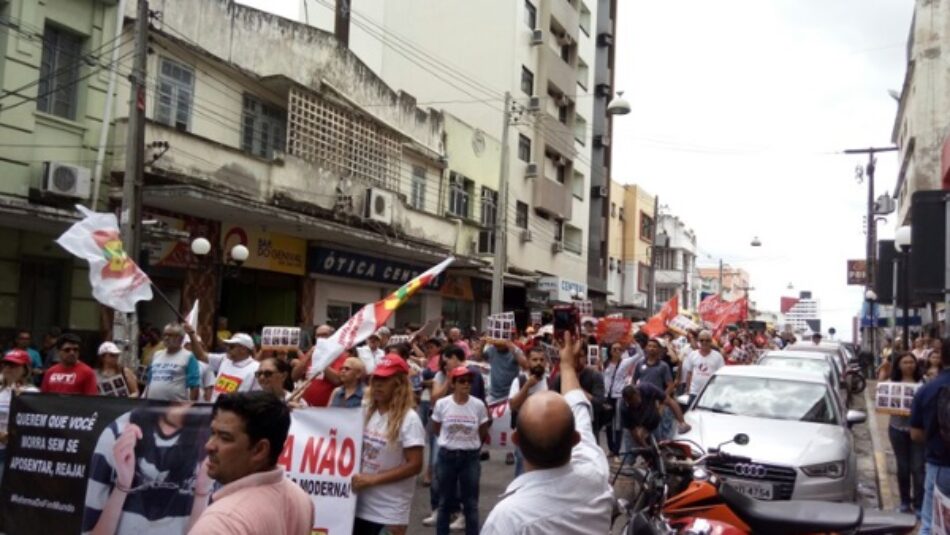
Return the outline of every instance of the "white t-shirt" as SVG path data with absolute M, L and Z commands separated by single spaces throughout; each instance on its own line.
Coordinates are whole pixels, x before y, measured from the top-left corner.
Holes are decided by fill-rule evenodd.
M 367 376 L 373 373 L 378 362 L 385 356 L 385 352 L 381 349 L 371 350 L 369 346 L 366 345 L 356 348 L 357 355 L 363 364 L 365 369 L 365 373 Z
M 465 404 L 458 404 L 452 396 L 446 396 L 436 402 L 431 419 L 441 424 L 441 429 L 437 441 L 439 447 L 451 450 L 478 450 L 482 444 L 479 434 L 479 426 L 488 421 L 487 408 L 481 400 L 470 396 Z
M 689 395 L 698 394 L 712 375 L 725 364 L 722 356 L 717 350 L 711 350 L 710 354 L 705 356 L 701 355 L 700 351 L 696 350 L 689 355 L 683 365 L 683 373 L 684 378 L 692 371 L 692 378 L 689 387 Z
M 529 388 L 528 397 L 538 392 L 544 391 L 548 391 L 547 377 L 545 376 L 535 385 Z M 509 400 L 515 397 L 520 391 L 522 386 L 519 382 L 519 379 L 516 377 L 512 384 L 509 396 Z M 527 377 L 526 375 L 525 381 L 527 381 Z
M 254 373 L 259 369 L 259 362 L 250 357 L 236 363 L 230 359 L 223 353 L 208 354 L 208 362 L 210 366 L 216 373 L 216 379 L 212 393 L 211 402 L 215 401 L 219 395 L 225 393 L 246 392 L 260 389 Z
M 398 444 L 389 444 L 387 431 L 388 421 L 388 414 L 374 413 L 364 427 L 361 472 L 371 474 L 387 471 L 405 463 L 404 449 L 424 446 L 426 439 L 421 420 L 416 411 L 411 410 L 406 413 L 401 428 Z M 402 480 L 367 488 L 358 492 L 356 516 L 367 521 L 387 525 L 408 525 L 415 484 L 415 477 L 408 477 Z
M 208 363 L 201 361 L 198 362 L 200 373 L 200 388 L 204 389 L 214 386 L 216 381 L 215 372 Z

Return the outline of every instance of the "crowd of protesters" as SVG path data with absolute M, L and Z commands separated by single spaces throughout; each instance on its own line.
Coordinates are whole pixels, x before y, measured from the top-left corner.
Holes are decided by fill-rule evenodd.
M 298 351 L 262 351 L 259 336 L 219 328 L 209 348 L 189 325 L 172 324 L 143 332 L 140 370 L 129 369 L 119 363 L 120 348 L 113 342 L 102 343 L 90 367 L 80 359 L 81 338 L 68 333 L 44 342 L 41 352 L 31 347 L 27 333 L 18 333 L 16 345 L 3 356 L 0 390 L 0 461 L 4 455 L 11 397 L 24 392 L 139 397 L 158 400 L 215 402 L 215 426 L 228 427 L 219 417 L 227 411 L 230 423 L 255 411 L 277 410 L 258 398 L 247 410 L 236 399 L 255 390 L 282 402 L 288 410 L 304 407 L 336 407 L 362 410 L 364 424 L 363 459 L 352 484 L 358 498 L 354 534 L 407 533 L 417 479 L 428 488 L 431 514 L 421 522 L 441 535 L 457 530 L 467 533 L 507 533 L 522 522 L 548 523 L 558 533 L 587 533 L 599 521 L 607 467 L 634 445 L 644 445 L 650 435 L 660 441 L 688 431 L 677 395 L 693 399 L 721 366 L 754 364 L 762 353 L 794 343 L 795 337 L 768 330 L 729 329 L 717 334 L 700 329 L 652 336 L 641 330 L 619 340 L 599 340 L 592 321 L 585 321 L 577 339 L 568 346 L 555 340 L 551 326 L 533 325 L 502 340 L 450 327 L 426 337 L 408 329 L 398 333 L 382 327 L 358 347 L 346 350 L 323 370 L 313 369 L 312 351 L 335 332 L 330 325 L 317 326 Z M 927 418 L 934 394 L 930 392 L 910 417 L 892 416 L 888 431 L 897 462 L 902 511 L 920 511 L 928 522 L 926 502 L 936 482 L 943 486 L 948 468 L 946 445 L 938 444 Z M 480 477 L 490 419 L 488 405 L 507 399 L 515 453 L 507 459 L 514 480 L 502 500 L 482 527 L 478 511 Z M 947 353 L 939 340 L 919 337 L 908 352 L 887 344 L 879 371 L 879 379 L 938 385 L 948 382 Z M 543 479 L 541 473 L 570 467 L 595 498 L 571 505 L 554 500 L 542 507 L 530 497 L 557 483 Z M 248 476 L 274 486 L 273 440 L 248 474 L 222 475 L 224 486 Z M 209 508 L 200 526 L 229 525 L 221 506 Z M 573 413 L 573 425 L 543 427 Z M 537 516 L 548 506 L 553 508 L 546 517 Z M 274 487 L 270 493 L 286 493 L 286 489 Z M 258 443 L 266 432 L 255 431 Z

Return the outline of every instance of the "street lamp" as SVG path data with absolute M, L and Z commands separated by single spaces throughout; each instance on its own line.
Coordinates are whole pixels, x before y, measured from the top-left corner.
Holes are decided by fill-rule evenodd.
M 763 244 L 762 243 L 756 235 L 751 242 L 750 245 L 753 247 L 759 247 Z
M 230 254 L 230 258 L 233 262 L 238 268 L 248 259 L 249 255 L 249 251 L 245 245 L 238 244 L 231 248 Z
M 202 237 L 198 237 L 191 242 L 191 251 L 197 256 L 202 257 L 210 253 L 211 245 L 208 239 Z
M 611 116 L 616 115 L 625 115 L 631 113 L 631 106 L 627 100 L 622 97 L 624 91 L 617 91 L 617 97 L 611 100 L 607 107 L 606 113 Z
M 903 320 L 903 343 L 906 350 L 910 349 L 909 336 L 909 283 L 908 279 L 909 273 L 909 253 L 912 243 L 911 227 L 906 225 L 899 228 L 895 234 L 894 244 L 900 254 L 901 268 L 900 278 L 902 287 L 901 290 L 901 301 Z

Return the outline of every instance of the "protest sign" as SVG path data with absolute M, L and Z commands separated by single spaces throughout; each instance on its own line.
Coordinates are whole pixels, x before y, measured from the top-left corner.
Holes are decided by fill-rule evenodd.
M 904 416 L 909 416 L 913 398 L 920 385 L 912 383 L 886 382 L 881 382 L 877 384 L 875 396 L 875 411 L 880 413 Z
M 508 400 L 503 400 L 498 402 L 488 405 L 488 412 L 491 419 L 491 425 L 489 429 L 489 437 L 486 445 L 490 448 L 496 450 L 513 451 L 513 447 L 510 438 L 512 432 L 511 423 L 511 419 Z
M 597 339 L 603 344 L 608 345 L 619 342 L 625 345 L 629 344 L 632 338 L 632 324 L 631 320 L 622 318 L 607 317 L 599 320 L 596 329 Z
M 530 311 L 530 324 L 533 326 L 537 326 L 542 324 L 543 319 L 543 315 L 541 311 Z
M 24 394 L 13 398 L 5 470 L 0 491 L 0 532 L 78 534 L 100 529 L 109 534 L 148 535 L 185 535 L 192 515 L 199 515 L 207 506 L 208 495 L 196 501 L 196 494 L 209 494 L 212 482 L 202 469 L 210 427 L 211 405 L 100 397 Z M 351 534 L 357 499 L 349 483 L 360 466 L 363 421 L 353 409 L 308 408 L 293 411 L 289 436 L 278 462 L 289 478 L 311 496 L 316 510 L 313 533 Z M 133 438 L 135 445 L 131 457 L 115 457 L 118 439 Z M 119 472 L 129 474 L 128 492 L 117 491 L 116 483 Z M 121 503 L 114 515 L 106 512 L 105 503 L 117 497 Z M 141 431 L 141 439 L 134 440 L 133 425 Z
M 124 373 L 119 373 L 99 380 L 98 385 L 99 393 L 104 396 L 121 397 L 128 397 L 130 393 L 129 390 Z
M 98 397 L 25 394 L 13 399 L 5 471 L 0 492 L 0 518 L 4 533 L 51 533 L 78 534 L 100 529 L 107 533 L 145 535 L 186 533 L 191 515 L 202 511 L 208 503 L 195 500 L 196 487 L 202 479 L 200 468 L 205 458 L 204 446 L 209 434 L 212 406 Z M 132 438 L 135 445 L 131 456 L 115 456 L 119 437 Z M 128 493 L 115 489 L 118 472 L 129 474 Z M 121 504 L 112 514 L 104 512 L 106 503 L 115 497 Z M 136 440 L 130 432 L 137 427 L 142 439 Z
M 576 306 L 578 313 L 579 317 L 583 318 L 588 317 L 594 317 L 593 306 L 592 301 L 588 300 L 584 300 L 576 302 Z
M 486 333 L 488 340 L 508 341 L 512 339 L 515 326 L 515 317 L 513 312 L 504 312 L 488 316 Z
M 560 362 L 560 356 L 558 347 L 554 345 L 545 343 L 542 342 L 541 346 L 542 346 L 545 356 L 551 366 Z
M 261 341 L 261 349 L 273 351 L 295 351 L 299 349 L 301 330 L 299 327 L 284 327 L 270 326 L 262 328 Z
M 278 466 L 282 467 L 290 479 L 310 495 L 315 507 L 315 518 L 312 532 L 327 535 L 348 535 L 352 533 L 356 506 L 356 497 L 351 486 L 352 476 L 360 472 L 363 438 L 363 423 L 362 412 L 358 409 L 330 408 L 308 408 L 293 411 L 290 431 L 283 451 L 278 461 Z

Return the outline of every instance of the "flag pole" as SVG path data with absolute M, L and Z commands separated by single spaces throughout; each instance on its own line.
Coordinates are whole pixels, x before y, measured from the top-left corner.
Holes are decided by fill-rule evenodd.
M 172 304 L 168 297 L 161 291 L 155 283 L 150 280 L 150 284 L 155 293 L 159 296 L 162 300 L 174 313 L 178 319 L 181 324 L 188 323 L 184 316 L 180 313 L 176 306 Z

